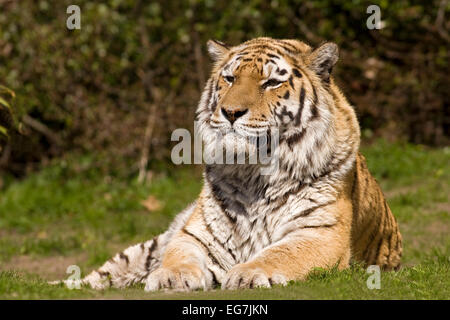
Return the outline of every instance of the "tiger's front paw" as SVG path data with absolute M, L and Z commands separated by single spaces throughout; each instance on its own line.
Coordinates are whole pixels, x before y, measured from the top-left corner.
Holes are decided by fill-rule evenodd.
M 245 264 L 239 264 L 230 269 L 227 274 L 225 278 L 224 285 L 221 287 L 224 289 L 229 289 L 250 288 L 263 287 L 270 288 L 274 284 L 279 284 L 286 285 L 287 281 L 283 275 L 279 274 L 270 275 L 265 271 L 261 268 L 256 267 L 243 263 Z
M 169 289 L 173 289 L 181 291 L 188 291 L 200 289 L 207 290 L 211 285 L 212 280 L 210 275 L 205 273 L 200 267 L 191 265 L 182 265 L 174 267 L 161 267 L 157 269 L 149 275 L 146 281 L 145 292 L 154 291 L 165 288 Z

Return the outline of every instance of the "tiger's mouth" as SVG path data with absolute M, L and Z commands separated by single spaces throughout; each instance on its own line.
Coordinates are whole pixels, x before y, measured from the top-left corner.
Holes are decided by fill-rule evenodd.
M 252 150 L 255 151 L 259 151 L 263 149 L 270 153 L 271 147 L 271 143 L 273 138 L 271 135 L 272 129 L 268 126 L 261 126 L 256 130 L 250 130 L 244 125 L 233 126 L 225 125 L 211 128 L 216 133 L 215 142 L 221 144 L 225 148 L 234 148 L 239 147 L 244 148 L 248 151 Z
M 254 137 L 265 136 L 271 129 L 270 125 L 265 123 L 266 124 L 256 124 L 258 125 L 252 124 L 236 123 L 232 125 L 227 123 L 223 123 L 212 121 L 210 127 L 216 132 L 223 135 L 233 134 L 234 135 L 246 138 L 247 137 Z
M 269 135 L 271 130 L 268 126 L 263 128 L 261 127 L 257 130 L 252 130 L 242 125 L 237 126 L 231 126 L 215 127 L 211 128 L 220 136 L 231 138 L 243 139 L 251 141 L 264 139 Z

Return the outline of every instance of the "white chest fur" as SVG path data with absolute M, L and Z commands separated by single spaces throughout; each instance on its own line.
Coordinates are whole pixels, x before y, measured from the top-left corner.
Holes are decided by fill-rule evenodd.
M 266 247 L 281 240 L 289 234 L 303 228 L 336 223 L 336 217 L 319 208 L 325 204 L 335 201 L 337 192 L 327 183 L 323 181 L 307 185 L 284 183 L 284 196 L 277 199 L 269 199 L 264 196 L 264 186 L 256 185 L 254 191 L 250 185 L 245 191 L 239 188 L 235 188 L 231 180 L 218 179 L 214 181 L 205 180 L 206 195 L 202 204 L 202 210 L 207 227 L 215 240 L 209 245 L 222 247 L 228 254 L 224 257 L 215 257 L 219 259 L 228 259 L 227 264 L 232 265 L 245 262 L 253 258 Z

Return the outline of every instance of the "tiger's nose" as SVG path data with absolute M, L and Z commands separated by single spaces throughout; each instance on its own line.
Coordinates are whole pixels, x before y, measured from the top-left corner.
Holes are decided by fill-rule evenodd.
M 225 118 L 232 124 L 239 118 L 246 114 L 248 111 L 248 109 L 240 109 L 242 110 L 235 109 L 231 109 L 221 108 L 221 111 Z

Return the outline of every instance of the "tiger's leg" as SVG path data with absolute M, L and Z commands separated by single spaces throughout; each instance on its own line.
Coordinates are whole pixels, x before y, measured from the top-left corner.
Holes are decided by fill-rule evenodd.
M 236 265 L 228 272 L 222 285 L 223 289 L 253 288 L 256 287 L 270 287 L 274 284 L 280 284 L 284 285 L 291 280 L 302 280 L 315 268 L 330 268 L 337 266 L 340 270 L 349 267 L 350 251 L 348 240 L 340 236 L 335 228 L 322 227 L 324 228 L 304 229 L 301 234 L 294 235 L 266 248 L 257 256 L 248 262 Z
M 214 283 L 217 282 L 215 274 L 209 268 L 213 263 L 205 239 L 211 236 L 206 227 L 200 205 L 192 214 L 189 218 L 184 227 L 175 234 L 168 244 L 161 262 L 160 267 L 151 273 L 146 280 L 145 291 L 154 291 L 164 288 L 168 288 L 180 290 L 192 290 L 201 289 L 206 290 L 212 288 Z
M 348 186 L 341 194 L 335 202 L 320 208 L 323 215 L 327 217 L 327 221 L 316 225 L 298 227 L 278 241 L 264 249 L 252 259 L 244 263 L 238 264 L 229 270 L 222 284 L 223 289 L 251 288 L 256 287 L 269 287 L 273 284 L 284 284 L 292 280 L 303 280 L 315 268 L 321 268 L 328 269 L 336 267 L 340 270 L 348 268 L 351 255 L 350 236 L 352 217 L 352 205 L 348 195 Z M 334 220 L 328 220 L 332 216 Z
M 212 287 L 213 283 L 213 276 L 207 267 L 208 256 L 204 246 L 195 238 L 191 235 L 187 233 L 183 229 L 172 239 L 168 245 L 161 263 L 161 266 L 149 275 L 146 281 L 145 291 L 153 291 L 166 288 L 181 290 L 192 290 L 201 289 L 206 290 Z

